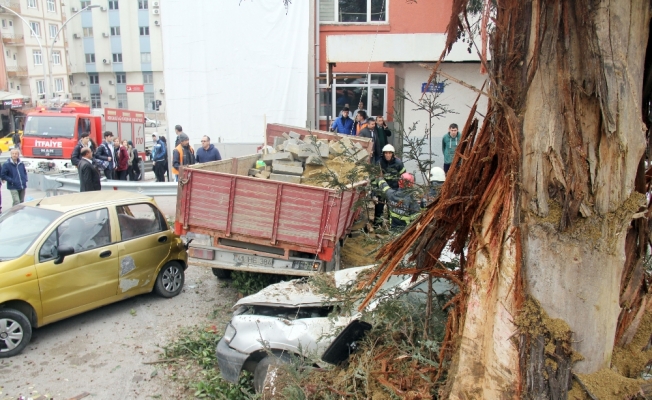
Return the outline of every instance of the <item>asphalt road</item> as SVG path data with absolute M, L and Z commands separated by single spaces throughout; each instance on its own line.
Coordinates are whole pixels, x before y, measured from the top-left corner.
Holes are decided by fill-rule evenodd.
M 47 399 L 62 400 L 70 399 L 85 392 L 91 394 L 83 399 L 113 400 L 118 399 L 187 399 L 187 393 L 166 375 L 166 364 L 146 364 L 158 360 L 162 353 L 161 347 L 173 340 L 183 328 L 195 325 L 214 325 L 221 330 L 230 317 L 230 308 L 236 301 L 235 289 L 221 287 L 211 271 L 203 268 L 190 266 L 187 271 L 184 289 L 180 295 L 171 299 L 165 299 L 152 294 L 141 295 L 45 326 L 34 331 L 31 343 L 20 355 L 6 359 L 0 359 L 0 400 L 16 400 L 22 395 L 27 399 L 45 395 Z

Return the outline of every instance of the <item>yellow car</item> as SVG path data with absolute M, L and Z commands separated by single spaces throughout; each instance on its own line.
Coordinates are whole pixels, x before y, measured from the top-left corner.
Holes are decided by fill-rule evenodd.
M 31 340 L 32 329 L 96 308 L 153 290 L 164 298 L 178 295 L 183 287 L 187 265 L 187 246 L 170 228 L 153 199 L 139 194 L 116 191 L 97 191 L 44 198 L 15 206 L 0 217 L 0 358 L 13 356 L 21 352 Z
M 13 133 L 11 133 L 6 136 L 1 138 L 0 139 L 0 154 L 6 153 L 10 151 L 15 146 L 13 142 Z M 24 131 L 19 131 L 19 134 L 22 142 L 23 132 Z

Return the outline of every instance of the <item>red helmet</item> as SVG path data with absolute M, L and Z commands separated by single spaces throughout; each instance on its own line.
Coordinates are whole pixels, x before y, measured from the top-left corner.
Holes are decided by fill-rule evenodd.
M 406 172 L 401 175 L 399 182 L 399 188 L 401 188 L 412 187 L 414 183 L 414 176 L 411 174 Z

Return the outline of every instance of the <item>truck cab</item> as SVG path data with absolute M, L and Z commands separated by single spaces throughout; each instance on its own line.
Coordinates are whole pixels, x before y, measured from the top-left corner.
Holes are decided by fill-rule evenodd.
M 22 144 L 23 159 L 30 171 L 58 169 L 63 170 L 74 170 L 70 160 L 74 148 L 80 140 L 82 133 L 88 132 L 92 141 L 97 145 L 101 143 L 101 134 L 102 124 L 101 117 L 92 115 L 88 107 L 68 106 L 56 109 L 41 108 L 26 115 Z

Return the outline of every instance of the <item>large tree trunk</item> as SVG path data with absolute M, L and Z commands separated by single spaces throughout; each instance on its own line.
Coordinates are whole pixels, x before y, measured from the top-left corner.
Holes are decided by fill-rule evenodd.
M 509 122 L 505 112 L 510 108 L 519 116 L 520 140 L 521 155 L 519 169 L 511 172 L 519 178 L 509 194 L 515 214 L 501 244 L 500 260 L 488 263 L 482 248 L 475 261 L 475 269 L 459 351 L 452 376 L 451 398 L 496 398 L 513 397 L 519 387 L 531 394 L 543 395 L 551 388 L 537 388 L 528 372 L 532 366 L 519 370 L 519 353 L 510 337 L 519 329 L 513 322 L 519 312 L 515 281 L 520 279 L 513 233 L 520 230 L 523 246 L 521 263 L 524 294 L 537 300 L 547 315 L 565 321 L 572 332 L 573 349 L 584 357 L 573 368 L 576 372 L 591 373 L 609 365 L 619 313 L 620 280 L 625 259 L 626 229 L 645 199 L 632 193 L 637 169 L 645 148 L 645 128 L 641 120 L 643 71 L 648 34 L 650 1 L 636 0 L 629 2 L 544 0 L 527 2 L 508 0 L 498 2 L 493 64 L 496 120 L 484 122 L 492 126 L 491 135 L 504 135 Z M 481 237 L 492 231 L 494 204 L 503 200 L 494 198 L 484 212 Z M 521 349 L 521 362 L 525 364 L 538 362 L 530 349 Z M 514 21 L 525 21 L 526 31 L 514 32 Z

